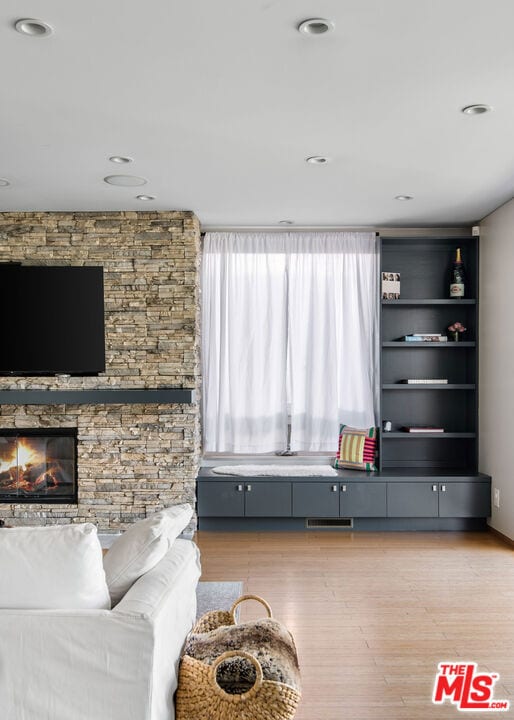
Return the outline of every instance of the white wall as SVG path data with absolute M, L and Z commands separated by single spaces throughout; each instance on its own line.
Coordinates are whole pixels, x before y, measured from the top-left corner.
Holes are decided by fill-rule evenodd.
M 480 470 L 492 475 L 492 487 L 500 489 L 500 509 L 493 507 L 490 525 L 514 541 L 514 213 L 514 199 L 493 212 L 480 222 L 480 320 L 479 382 Z

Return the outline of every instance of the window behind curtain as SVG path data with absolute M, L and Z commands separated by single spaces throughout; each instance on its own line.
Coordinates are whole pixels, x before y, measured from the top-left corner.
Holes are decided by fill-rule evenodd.
M 202 344 L 204 448 L 207 452 L 262 453 L 285 450 L 287 442 L 289 405 L 291 416 L 291 450 L 336 452 L 339 423 L 362 427 L 374 425 L 377 390 L 378 272 L 377 242 L 374 233 L 291 233 L 269 234 L 208 233 L 205 237 L 202 271 Z

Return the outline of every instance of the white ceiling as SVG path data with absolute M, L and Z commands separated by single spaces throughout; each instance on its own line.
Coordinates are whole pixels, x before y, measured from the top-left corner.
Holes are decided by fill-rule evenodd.
M 48 210 L 193 209 L 204 224 L 274 224 L 283 219 L 315 225 L 425 225 L 473 223 L 514 195 L 514 0 L 149 0 L 2 0 L 0 7 L 0 55 L 3 70 L 0 88 L 0 175 L 13 183 L 0 191 L 0 210 Z M 13 31 L 14 19 L 31 16 L 50 23 L 56 31 L 50 38 L 30 38 Z M 333 19 L 337 28 L 329 35 L 308 38 L 295 31 L 298 22 L 313 15 Z M 101 178 L 112 173 L 131 173 L 149 178 L 145 188 L 119 188 L 106 185 Z M 459 109 L 471 103 L 489 103 L 496 110 L 483 116 L 464 116 Z M 332 163 L 311 167 L 303 161 L 310 155 L 330 155 Z M 107 161 L 112 154 L 130 155 L 135 162 L 122 168 Z M 133 199 L 140 192 L 156 195 L 156 201 L 144 203 Z M 393 200 L 397 194 L 414 195 L 409 203 Z

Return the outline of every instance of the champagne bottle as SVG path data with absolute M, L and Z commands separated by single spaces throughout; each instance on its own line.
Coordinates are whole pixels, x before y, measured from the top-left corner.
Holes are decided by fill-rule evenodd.
M 465 269 L 462 261 L 460 248 L 457 248 L 455 260 L 453 263 L 452 268 L 450 286 L 450 298 L 463 298 L 465 293 Z

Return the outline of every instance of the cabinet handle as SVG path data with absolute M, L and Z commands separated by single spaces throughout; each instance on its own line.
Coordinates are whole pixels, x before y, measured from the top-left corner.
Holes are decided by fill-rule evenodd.
M 242 492 L 243 490 L 243 485 L 240 484 L 236 486 L 238 487 L 236 488 L 238 492 Z
M 442 492 L 446 492 L 446 485 L 442 484 L 444 485 L 441 485 L 441 490 Z
M 337 485 L 332 485 L 331 487 L 331 491 L 333 492 L 337 492 Z
M 341 492 L 345 492 L 347 491 L 347 487 L 346 485 L 342 485 L 341 488 Z
M 432 485 L 432 490 L 433 492 L 437 492 L 437 485 Z
M 251 492 L 252 488 L 251 484 L 247 484 L 246 486 L 246 490 L 247 492 Z

